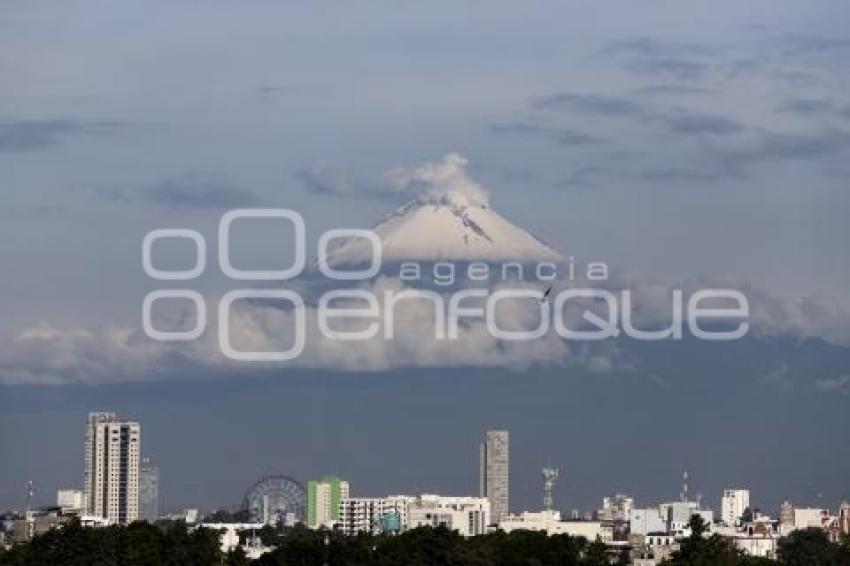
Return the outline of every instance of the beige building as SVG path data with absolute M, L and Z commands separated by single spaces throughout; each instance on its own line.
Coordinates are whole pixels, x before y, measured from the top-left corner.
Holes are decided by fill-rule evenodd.
M 104 412 L 89 413 L 85 437 L 85 506 L 87 514 L 107 519 L 111 522 L 125 524 L 138 519 L 139 511 L 140 424 L 136 422 L 118 419 L 114 413 Z
M 563 520 L 559 511 L 546 510 L 538 512 L 525 512 L 518 514 L 506 514 L 498 524 L 499 529 L 508 532 L 516 530 L 546 531 L 549 535 L 564 534 L 577 537 L 583 537 L 592 542 L 598 538 L 605 542 L 613 540 L 613 525 L 600 521 L 570 520 Z

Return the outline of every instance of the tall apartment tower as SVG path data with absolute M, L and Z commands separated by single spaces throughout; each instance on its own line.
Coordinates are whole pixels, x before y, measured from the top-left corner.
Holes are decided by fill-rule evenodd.
M 150 458 L 144 457 L 141 461 L 139 473 L 139 519 L 153 522 L 157 520 L 159 516 L 159 468 Z
M 488 430 L 484 441 L 480 446 L 480 496 L 488 499 L 490 503 L 491 515 L 491 522 L 498 523 L 509 511 L 509 433 L 505 430 Z
M 734 526 L 738 524 L 746 509 L 750 507 L 750 495 L 749 490 L 743 489 L 725 489 L 721 501 L 721 520 L 728 526 Z
M 338 522 L 340 518 L 340 502 L 344 499 L 348 499 L 350 494 L 349 483 L 334 476 L 328 476 L 318 480 L 309 480 L 307 487 L 307 527 L 316 529 L 324 525 Z
M 85 437 L 85 501 L 87 514 L 103 517 L 115 522 L 124 524 L 138 519 L 139 511 L 140 424 L 135 422 L 118 419 L 114 413 L 104 412 L 89 413 Z

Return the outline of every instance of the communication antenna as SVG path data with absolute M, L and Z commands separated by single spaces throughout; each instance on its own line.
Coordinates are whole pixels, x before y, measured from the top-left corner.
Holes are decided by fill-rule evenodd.
M 559 470 L 556 468 L 547 466 L 542 469 L 543 486 L 544 488 L 543 504 L 544 510 L 549 511 L 553 508 L 553 489 L 556 481 L 559 475 Z
M 682 502 L 686 502 L 688 495 L 688 483 L 687 485 L 688 477 L 688 471 L 684 469 L 682 477 L 682 490 L 680 496 Z

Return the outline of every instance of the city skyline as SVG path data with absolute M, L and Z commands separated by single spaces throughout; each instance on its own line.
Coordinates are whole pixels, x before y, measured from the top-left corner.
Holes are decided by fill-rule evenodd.
M 149 456 L 140 456 L 140 423 L 112 412 L 95 411 L 88 414 L 85 427 L 84 482 L 81 488 L 66 480 L 56 492 L 56 506 L 73 509 L 120 523 L 126 523 L 136 519 L 151 520 L 185 510 L 186 506 L 159 512 L 159 467 Z M 539 483 L 543 503 L 541 507 L 510 508 L 510 486 L 509 431 L 501 429 L 487 429 L 478 450 L 479 464 L 478 497 L 489 501 L 488 514 L 496 524 L 509 513 L 547 511 L 547 499 L 552 491 L 545 477 Z M 374 493 L 359 493 L 352 490 L 349 482 L 333 474 L 302 481 L 304 500 L 303 517 L 297 519 L 313 529 L 339 520 L 338 509 L 341 501 L 350 497 L 370 499 L 387 496 L 388 492 Z M 706 519 L 710 524 L 715 516 L 727 524 L 731 524 L 746 511 L 782 514 L 785 506 L 791 503 L 787 496 L 774 506 L 750 506 L 750 488 L 723 488 L 716 504 L 699 492 L 690 500 L 688 470 L 683 470 L 678 498 L 682 502 L 693 502 L 702 508 L 714 511 Z M 604 507 L 617 505 L 621 516 L 635 505 L 635 498 L 611 491 L 601 498 L 602 507 L 568 509 L 572 514 L 588 520 Z M 203 513 L 219 510 L 232 511 L 244 506 L 244 502 L 206 508 L 195 504 Z M 34 483 L 27 482 L 27 505 L 39 504 L 31 498 L 36 492 Z M 285 469 L 260 478 L 289 478 Z M 567 510 L 554 498 L 553 509 Z M 270 521 L 271 510 L 263 510 L 264 521 Z M 126 486 L 126 491 L 112 491 L 119 483 Z M 444 492 L 440 488 L 418 493 Z M 822 494 L 818 494 L 818 505 L 823 502 Z M 470 497 L 455 492 L 454 497 Z M 673 497 L 668 497 L 668 501 L 678 501 Z M 409 489 L 397 493 L 411 493 Z

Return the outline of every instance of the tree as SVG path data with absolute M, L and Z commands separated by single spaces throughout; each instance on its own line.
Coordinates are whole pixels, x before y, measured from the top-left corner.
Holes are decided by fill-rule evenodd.
M 680 549 L 672 554 L 668 564 L 694 566 L 737 566 L 742 555 L 735 547 L 733 543 L 719 535 L 705 536 L 708 530 L 708 526 L 700 515 L 695 514 L 690 519 L 688 525 L 692 534 L 681 542 Z
M 778 554 L 782 563 L 788 566 L 819 565 L 830 565 L 839 564 L 838 560 L 839 556 L 838 547 L 830 542 L 825 531 L 820 528 L 797 529 L 788 536 L 780 540 Z
M 602 541 L 598 539 L 588 546 L 581 563 L 582 565 L 591 566 L 609 566 L 611 563 L 606 546 Z

